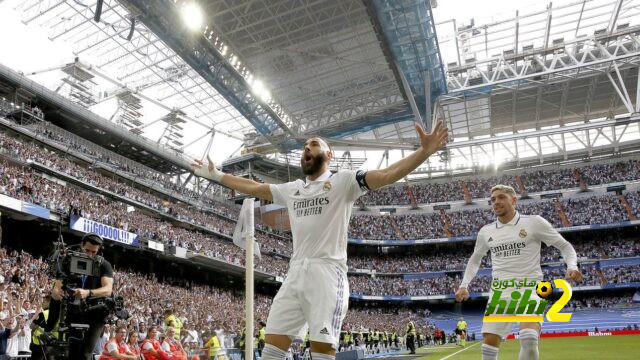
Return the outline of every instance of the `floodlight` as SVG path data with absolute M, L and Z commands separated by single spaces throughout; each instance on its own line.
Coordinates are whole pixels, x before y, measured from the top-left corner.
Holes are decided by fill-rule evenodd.
M 265 102 L 268 102 L 271 98 L 270 92 L 268 91 L 264 85 L 260 80 L 256 79 L 251 85 L 254 93 L 258 97 Z
M 185 24 L 190 30 L 194 31 L 200 29 L 203 23 L 203 13 L 201 9 L 196 3 L 190 3 L 183 6 L 182 11 L 182 17 Z

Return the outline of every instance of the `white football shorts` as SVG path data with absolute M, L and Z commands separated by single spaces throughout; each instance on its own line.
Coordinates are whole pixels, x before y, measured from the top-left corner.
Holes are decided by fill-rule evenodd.
M 347 312 L 349 295 L 349 286 L 347 276 L 346 266 L 324 259 L 305 259 L 291 261 L 288 273 L 285 280 L 274 299 L 268 317 L 266 329 L 266 334 L 284 335 L 303 338 L 308 325 L 310 341 L 329 343 L 337 350 L 342 323 Z
M 510 334 L 513 330 L 515 322 L 484 322 L 481 331 L 483 333 L 489 333 L 498 335 L 503 338 Z M 503 293 L 500 299 L 507 301 L 507 307 L 512 298 L 510 297 L 511 291 L 507 291 Z M 542 300 L 535 292 L 535 287 L 529 299 L 538 301 Z M 530 316 L 532 315 L 526 314 L 514 314 L 511 316 Z M 493 292 L 492 290 L 488 300 L 490 301 L 492 297 Z M 541 327 L 543 322 L 540 322 Z M 502 315 L 508 315 L 506 314 L 499 314 Z M 537 314 L 533 314 L 534 316 Z M 488 308 L 488 302 L 487 305 Z

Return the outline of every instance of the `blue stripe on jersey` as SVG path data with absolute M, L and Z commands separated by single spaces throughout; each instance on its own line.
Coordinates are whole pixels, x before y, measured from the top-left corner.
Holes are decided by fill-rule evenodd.
M 519 215 L 517 220 L 514 225 L 517 225 L 521 218 L 521 215 Z

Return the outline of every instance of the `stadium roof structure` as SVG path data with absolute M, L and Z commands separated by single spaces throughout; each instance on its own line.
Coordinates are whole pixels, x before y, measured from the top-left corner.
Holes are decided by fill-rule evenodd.
M 372 137 L 400 138 L 403 132 L 411 132 L 413 117 L 402 81 L 406 82 L 423 118 L 425 113 L 425 85 L 429 85 L 430 101 L 445 90 L 444 72 L 439 57 L 431 9 L 426 1 L 404 1 L 400 2 L 347 0 L 343 1 L 215 1 L 201 2 L 207 18 L 197 33 L 190 33 L 181 18 L 182 1 L 63 1 L 24 1 L 19 5 L 25 24 L 35 23 L 49 29 L 49 39 L 62 39 L 73 44 L 75 53 L 81 60 L 86 57 L 99 59 L 92 69 L 110 74 L 113 86 L 129 88 L 133 93 L 144 94 L 153 88 L 157 94 L 153 100 L 185 112 L 200 120 L 196 126 L 210 126 L 241 138 L 243 133 L 254 130 L 275 149 L 287 150 L 300 139 L 312 134 L 339 138 L 392 124 L 393 131 L 377 132 Z M 270 89 L 267 99 L 256 91 L 258 79 Z M 425 84 L 425 75 L 433 79 Z M 102 8 L 98 17 L 97 5 Z
M 70 41 L 79 60 L 77 68 L 64 67 L 71 96 L 86 107 L 118 96 L 118 112 L 111 118 L 137 136 L 164 118 L 141 123 L 138 97 L 182 118 L 184 125 L 166 123 L 167 145 L 180 152 L 205 143 L 208 153 L 214 133 L 223 133 L 245 141 L 245 149 L 291 160 L 287 154 L 309 135 L 327 136 L 335 149 L 345 151 L 342 159 L 353 167 L 361 163 L 359 151 L 382 150 L 388 160 L 390 150 L 412 150 L 415 146 L 414 120 L 419 119 L 428 126 L 437 117 L 444 119 L 454 139 L 440 156 L 416 172 L 434 176 L 473 169 L 486 164 L 536 165 L 546 162 L 588 158 L 600 154 L 638 150 L 640 91 L 638 69 L 640 62 L 640 0 L 566 0 L 549 3 L 545 9 L 517 12 L 507 19 L 481 24 L 461 24 L 459 19 L 435 19 L 429 0 L 311 0 L 307 1 L 231 0 L 198 1 L 205 18 L 195 32 L 188 30 L 181 15 L 190 2 L 182 0 L 92 0 L 88 1 L 28 0 L 18 4 L 26 24 L 34 23 L 48 28 L 50 38 Z M 92 96 L 90 83 L 98 78 L 113 86 L 106 96 Z M 180 126 L 202 129 L 187 135 Z M 81 65 L 84 57 L 97 59 L 97 63 Z

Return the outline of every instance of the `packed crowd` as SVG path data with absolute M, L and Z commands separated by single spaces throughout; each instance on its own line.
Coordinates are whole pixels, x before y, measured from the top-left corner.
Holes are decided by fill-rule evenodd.
M 403 239 L 407 240 L 437 238 L 448 237 L 442 218 L 439 213 L 424 213 L 404 215 L 379 216 L 357 213 L 350 219 L 349 237 L 356 239 L 387 240 Z M 629 219 L 626 209 L 616 195 L 607 194 L 563 199 L 559 203 L 571 226 L 598 224 L 606 224 L 624 221 Z M 482 227 L 495 221 L 495 216 L 492 210 L 487 208 L 478 208 L 470 210 L 450 211 L 445 213 L 451 236 L 468 236 L 476 234 Z M 549 221 L 556 229 L 564 226 L 553 201 L 525 201 L 516 205 L 517 210 L 522 214 L 539 215 Z M 631 207 L 636 214 L 640 216 L 640 197 L 636 191 L 625 195 Z
M 380 216 L 364 215 L 358 215 L 350 217 L 349 234 L 349 238 L 372 239 L 397 239 L 400 235 L 396 233 L 395 229 L 392 223 L 393 219 L 387 215 Z
M 560 218 L 556 209 L 553 201 L 523 201 L 518 203 L 517 204 L 516 208 L 521 214 L 534 215 L 539 215 L 551 223 L 554 228 L 559 228 L 564 226 Z M 590 210 L 582 210 L 585 211 L 592 211 Z
M 588 185 L 596 185 L 613 183 L 640 179 L 640 162 L 636 160 L 630 160 L 625 162 L 619 162 L 611 164 L 598 164 L 582 167 L 580 170 L 583 178 Z
M 461 281 L 461 273 L 455 274 L 442 274 L 438 276 L 413 280 L 407 280 L 399 276 L 381 276 L 375 277 L 367 275 L 352 276 L 350 280 L 351 292 L 363 295 L 390 296 L 425 296 L 454 294 Z M 580 285 L 586 286 L 595 285 L 603 285 L 609 283 L 622 284 L 620 283 L 640 282 L 640 265 L 621 267 L 611 267 L 600 270 L 595 266 L 584 266 L 581 270 L 584 276 L 584 280 Z M 474 277 L 468 288 L 470 292 L 485 292 L 489 291 L 492 278 L 488 275 Z M 551 279 L 564 278 L 566 269 L 562 267 L 543 267 L 544 279 Z
M 382 205 L 386 204 L 409 205 L 411 202 L 407 190 L 407 186 L 403 184 L 396 185 L 393 185 L 381 188 L 374 191 L 370 191 L 358 199 L 358 202 L 367 205 Z
M 212 235 L 207 235 L 201 232 L 175 226 L 170 223 L 137 211 L 128 211 L 127 205 L 68 185 L 64 186 L 44 178 L 35 173 L 31 169 L 13 165 L 3 160 L 0 164 L 0 193 L 25 201 L 40 205 L 54 211 L 80 216 L 134 233 L 145 238 L 162 242 L 168 245 L 183 247 L 194 252 L 240 265 L 244 264 L 244 255 L 241 249 L 228 241 Z M 265 256 L 256 265 L 256 269 L 281 276 L 286 273 L 288 262 L 269 256 Z
M 49 123 L 44 122 L 30 127 L 32 131 L 39 135 L 62 145 L 69 151 L 76 151 L 95 160 L 96 163 L 103 163 L 118 170 L 119 175 L 131 174 L 129 178 L 155 189 L 162 189 L 171 194 L 171 196 L 181 200 L 188 204 L 203 208 L 207 211 L 235 220 L 239 214 L 239 207 L 222 202 L 219 198 L 211 196 L 207 193 L 199 193 L 190 188 L 177 184 L 171 176 L 157 171 L 107 150 L 77 136 L 67 132 Z M 282 236 L 288 235 L 280 230 L 273 229 L 261 223 L 254 224 L 258 229 Z M 229 190 L 223 187 L 213 185 L 223 193 L 229 195 Z
M 467 181 L 467 187 L 470 193 L 472 198 L 486 198 L 490 197 L 490 190 L 494 185 L 499 184 L 509 185 L 515 189 L 517 193 L 520 193 L 520 189 L 518 185 L 514 176 L 510 175 L 504 175 L 499 177 L 495 176 L 486 178 L 478 178 L 471 181 Z
M 399 254 L 356 256 L 349 256 L 348 265 L 351 270 L 374 270 L 378 273 L 411 273 L 445 271 L 464 270 L 473 250 L 473 245 L 463 246 L 430 247 L 428 252 L 421 254 Z M 607 259 L 612 258 L 633 257 L 640 256 L 640 239 L 610 239 L 588 238 L 572 243 L 579 260 Z M 541 251 L 541 263 L 553 263 L 561 261 L 561 254 L 557 248 L 550 246 L 544 246 Z M 491 259 L 488 254 L 482 259 L 481 268 L 491 268 Z
M 570 198 L 562 201 L 562 207 L 570 223 L 575 226 L 581 225 L 602 224 L 606 224 L 629 220 L 626 210 L 616 195 L 608 194 L 603 196 L 580 198 Z
M 425 183 L 417 182 L 409 185 L 403 184 L 397 184 L 370 192 L 361 198 L 361 202 L 365 205 L 377 206 L 392 205 L 411 205 L 410 192 L 414 195 L 417 204 L 426 204 L 442 202 L 460 201 L 464 199 L 463 182 L 467 187 L 473 199 L 488 198 L 491 187 L 496 184 L 506 184 L 512 186 L 518 194 L 522 192 L 515 175 L 504 175 L 499 177 L 451 179 L 444 183 Z M 580 175 L 584 180 L 587 186 L 592 186 L 640 179 L 640 160 L 629 160 L 628 161 L 609 164 L 597 164 L 589 165 L 576 169 L 565 169 L 526 171 L 520 175 L 522 185 L 527 193 L 531 193 L 576 188 L 580 186 Z
M 520 177 L 525 191 L 529 193 L 535 192 L 574 188 L 578 187 L 580 175 L 588 185 L 596 185 L 640 179 L 640 160 L 629 160 L 612 164 L 594 164 L 581 167 L 576 170 L 568 169 L 525 171 Z M 32 129 L 41 135 L 63 144 L 69 148 L 83 153 L 119 169 L 133 174 L 140 178 L 156 182 L 164 188 L 198 202 L 202 200 L 203 196 L 186 187 L 179 186 L 168 176 L 103 149 L 47 123 L 42 123 Z M 460 181 L 464 182 L 473 198 L 488 198 L 490 187 L 498 183 L 512 185 L 517 192 L 521 192 L 514 174 L 484 178 L 467 178 L 441 183 L 415 183 L 411 185 L 411 190 L 418 204 L 462 200 L 464 195 Z M 366 205 L 407 205 L 411 203 L 409 192 L 405 183 L 376 190 L 362 197 L 361 202 Z M 206 197 L 204 202 L 216 206 L 220 214 L 236 218 L 239 208 L 221 203 L 210 197 Z
M 228 235 L 232 235 L 235 225 L 233 221 L 219 216 L 213 216 L 212 212 L 222 211 L 226 214 L 237 217 L 237 208 L 220 202 L 213 204 L 218 209 L 212 207 L 202 208 L 179 202 L 172 202 L 167 199 L 161 198 L 110 178 L 102 175 L 91 168 L 86 168 L 71 161 L 57 153 L 49 151 L 32 143 L 26 143 L 0 133 L 0 148 L 6 154 L 21 161 L 34 161 L 46 166 L 47 168 L 61 172 L 78 180 L 121 196 L 129 200 L 140 203 L 162 213 L 180 220 L 186 222 L 206 228 L 212 231 Z M 279 236 L 270 236 L 260 233 L 260 241 L 265 250 L 278 252 L 290 256 L 290 242 Z
M 20 353 L 28 352 L 31 341 L 31 331 L 30 324 L 42 310 L 42 297 L 46 287 L 46 276 L 38 272 L 41 268 L 39 264 L 32 262 L 32 258 L 27 255 L 14 252 L 9 255 L 5 249 L 0 249 L 0 320 L 4 329 L 10 329 L 13 335 L 6 343 L 6 355 L 15 357 Z
M 546 191 L 562 189 L 569 189 L 578 187 L 579 183 L 572 169 L 559 169 L 557 170 L 541 170 L 525 172 L 525 173 L 521 175 L 521 179 L 525 188 L 528 193 L 532 193 Z
M 640 239 L 636 238 L 632 239 L 621 239 L 609 238 L 605 239 L 597 238 L 588 238 L 577 242 L 573 242 L 572 244 L 577 254 L 579 260 L 594 259 L 608 259 L 640 256 Z M 541 252 L 541 262 L 546 263 L 557 262 L 561 260 L 560 252 L 554 247 L 544 247 Z
M 422 279 L 412 280 L 406 280 L 398 276 L 383 276 L 375 277 L 364 275 L 359 275 L 350 277 L 351 292 L 355 294 L 382 296 L 423 296 L 446 295 L 455 293 L 460 280 L 458 276 L 454 275 L 445 275 Z M 476 277 L 469 287 L 469 291 L 482 291 L 490 286 L 490 277 L 485 276 Z
M 418 204 L 432 203 L 462 200 L 464 199 L 464 194 L 460 186 L 459 181 L 451 179 L 449 182 L 441 183 L 424 184 L 420 183 L 413 184 L 411 188 Z
M 637 215 L 640 215 L 640 192 L 636 191 L 634 192 L 628 192 L 625 196 L 626 199 L 630 207 L 632 212 Z
M 575 311 L 599 308 L 611 308 L 620 307 L 620 308 L 633 306 L 633 298 L 631 293 L 626 296 L 617 296 L 613 295 L 609 296 L 601 296 L 603 295 L 577 298 L 572 298 L 570 302 L 566 305 L 572 310 Z
M 114 316 L 110 317 L 94 352 L 99 354 L 108 338 L 115 336 L 116 326 L 125 326 L 130 334 L 136 334 L 139 344 L 153 325 L 160 330 L 160 338 L 168 334 L 167 320 L 171 317 L 179 320 L 180 326 L 176 326 L 176 334 L 187 348 L 186 343 L 192 344 L 192 348 L 202 348 L 207 339 L 206 334 L 223 333 L 225 338 L 220 338 L 223 347 L 234 347 L 244 325 L 244 292 L 196 284 L 182 279 L 157 279 L 152 275 L 146 275 L 125 270 L 114 270 L 114 294 L 124 297 L 124 308 L 128 314 L 128 319 L 119 319 Z M 45 299 L 51 279 L 46 276 L 46 262 L 21 251 L 0 249 L 0 301 L 0 315 L 8 329 L 21 328 L 17 335 L 9 339 L 8 354 L 15 357 L 19 351 L 28 351 L 32 338 L 32 330 L 30 325 L 47 306 Z M 411 319 L 421 331 L 427 326 L 428 310 L 414 312 L 405 309 L 356 306 L 349 310 L 342 329 L 356 332 L 373 329 L 403 336 L 407 320 Z M 266 319 L 271 302 L 271 296 L 259 294 L 254 298 L 256 320 Z M 221 313 L 211 309 L 225 309 Z M 192 306 L 195 301 L 200 306 Z
M 474 209 L 472 210 L 467 210 L 451 212 L 446 214 L 449 224 L 449 230 L 453 236 L 469 236 L 475 234 L 484 226 L 494 221 L 495 221 L 495 215 L 490 209 Z
M 125 323 L 114 316 L 109 322 L 115 324 L 125 324 L 129 331 L 138 332 L 140 341 L 146 337 L 146 330 L 153 325 L 158 326 L 165 331 L 167 310 L 181 320 L 183 330 L 182 337 L 195 330 L 196 336 L 195 342 L 202 348 L 202 335 L 221 329 L 230 334 L 238 334 L 244 323 L 244 296 L 242 292 L 221 289 L 214 287 L 187 283 L 183 286 L 173 286 L 166 282 L 160 282 L 151 275 L 144 275 L 128 271 L 114 271 L 114 294 L 124 297 L 124 308 L 130 316 Z M 18 316 L 15 322 L 22 321 L 26 332 L 23 337 L 16 336 L 9 341 L 18 343 L 14 353 L 11 345 L 9 355 L 16 356 L 19 350 L 28 350 L 31 339 L 30 321 L 42 311 L 43 301 L 48 291 L 50 280 L 46 275 L 46 263 L 41 259 L 36 259 L 27 253 L 0 249 L 0 285 L 2 298 L 10 301 L 9 308 L 0 309 L 1 316 L 7 317 L 10 311 Z M 256 319 L 266 319 L 271 300 L 269 296 L 257 294 L 254 300 Z M 211 309 L 224 309 L 224 312 L 216 312 Z M 115 327 L 105 329 L 108 334 L 110 330 L 115 330 Z M 195 301 L 200 306 L 192 306 Z
M 444 271 L 463 270 L 473 250 L 472 246 L 460 246 L 458 247 L 448 246 L 437 248 L 433 247 L 421 254 L 398 254 L 355 256 L 350 256 L 348 260 L 348 265 L 350 270 L 374 270 L 378 273 L 410 273 Z M 491 267 L 491 260 L 489 256 L 483 258 L 481 268 Z
M 90 219 L 137 233 L 141 236 L 171 245 L 184 247 L 192 251 L 238 264 L 244 263 L 241 250 L 227 241 L 176 226 L 138 211 L 129 212 L 126 205 L 70 186 L 63 186 L 38 176 L 30 171 L 5 163 L 1 170 L 0 191 L 8 195 L 39 204 L 59 212 L 70 212 Z M 2 151 L 16 158 L 35 160 L 50 168 L 58 170 L 98 187 L 137 201 L 162 212 L 217 232 L 229 235 L 233 230 L 231 222 L 214 216 L 205 216 L 201 211 L 190 211 L 186 206 L 164 201 L 144 192 L 109 179 L 36 146 L 28 145 L 2 135 L 0 139 Z M 351 218 L 350 236 L 354 238 L 383 239 L 412 239 L 444 237 L 445 233 L 440 214 L 433 213 L 378 217 L 367 215 L 358 215 Z M 591 222 L 608 222 L 626 220 L 626 212 L 615 196 L 607 195 L 580 199 L 566 199 L 561 202 L 572 224 L 580 225 Z M 493 221 L 494 216 L 490 210 L 483 209 L 447 213 L 449 228 L 454 236 L 473 235 L 484 225 Z M 532 202 L 519 204 L 519 209 L 522 213 L 539 214 L 552 221 L 554 226 L 559 227 L 561 223 L 551 202 Z M 262 244 L 263 251 L 275 250 L 280 253 L 291 254 L 290 245 L 280 238 L 257 232 L 258 241 Z M 423 267 L 419 263 L 404 264 L 400 272 L 426 267 L 430 269 L 457 269 L 462 265 L 435 258 L 423 260 Z M 287 266 L 287 261 L 266 257 L 257 264 L 257 269 L 278 275 L 285 275 Z M 627 197 L 632 208 L 638 209 L 638 193 L 629 193 Z

